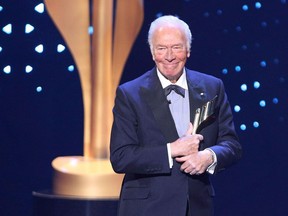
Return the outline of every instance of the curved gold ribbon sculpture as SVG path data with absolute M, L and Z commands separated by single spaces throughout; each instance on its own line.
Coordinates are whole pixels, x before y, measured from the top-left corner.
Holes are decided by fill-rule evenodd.
M 118 197 L 122 179 L 122 175 L 118 175 L 114 173 L 109 161 L 109 149 L 110 131 L 112 123 L 112 110 L 115 92 L 120 80 L 124 66 L 136 37 L 141 27 L 144 15 L 143 8 L 143 0 L 116 0 L 116 9 L 115 22 L 113 19 L 113 0 L 45 0 L 45 5 L 50 16 L 66 42 L 77 66 L 80 77 L 83 96 L 84 110 L 84 156 L 71 156 L 59 157 L 52 161 L 52 165 L 54 169 L 54 174 L 53 191 L 57 194 L 97 198 L 114 197 Z M 93 34 L 88 34 L 88 27 L 93 27 Z M 113 21 L 115 27 L 113 30 Z

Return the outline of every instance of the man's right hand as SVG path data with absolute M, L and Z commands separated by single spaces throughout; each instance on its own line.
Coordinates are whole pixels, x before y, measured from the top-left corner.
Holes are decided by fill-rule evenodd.
M 199 134 L 192 135 L 193 127 L 192 123 L 189 123 L 189 127 L 185 135 L 181 137 L 175 141 L 171 143 L 170 142 L 171 151 L 171 155 L 173 158 L 183 156 L 189 155 L 194 153 L 198 152 L 200 143 L 203 139 L 203 136 Z

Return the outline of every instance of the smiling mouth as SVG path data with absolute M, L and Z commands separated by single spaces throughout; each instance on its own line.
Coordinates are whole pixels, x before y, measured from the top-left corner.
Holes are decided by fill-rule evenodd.
M 164 64 L 164 68 L 165 67 L 169 68 L 174 67 L 179 65 L 176 63 L 172 63 L 174 64 Z

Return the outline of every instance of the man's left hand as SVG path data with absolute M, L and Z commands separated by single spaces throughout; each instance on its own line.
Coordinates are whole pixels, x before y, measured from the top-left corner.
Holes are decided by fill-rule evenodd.
M 176 161 L 182 164 L 180 168 L 180 170 L 191 175 L 199 175 L 205 172 L 209 166 L 210 165 L 213 163 L 213 159 L 212 154 L 209 150 L 202 150 L 204 151 L 199 151 L 197 152 L 186 156 L 180 157 L 175 158 Z

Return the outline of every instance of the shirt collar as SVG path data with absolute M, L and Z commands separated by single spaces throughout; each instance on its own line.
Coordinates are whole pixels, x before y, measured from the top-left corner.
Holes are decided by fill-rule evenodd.
M 160 81 L 163 89 L 168 86 L 172 84 L 174 84 L 179 86 L 185 89 L 186 90 L 188 90 L 188 88 L 186 76 L 186 72 L 185 68 L 183 68 L 183 72 L 181 76 L 179 78 L 176 83 L 171 83 L 168 79 L 164 77 L 158 69 L 157 67 L 157 74 Z

